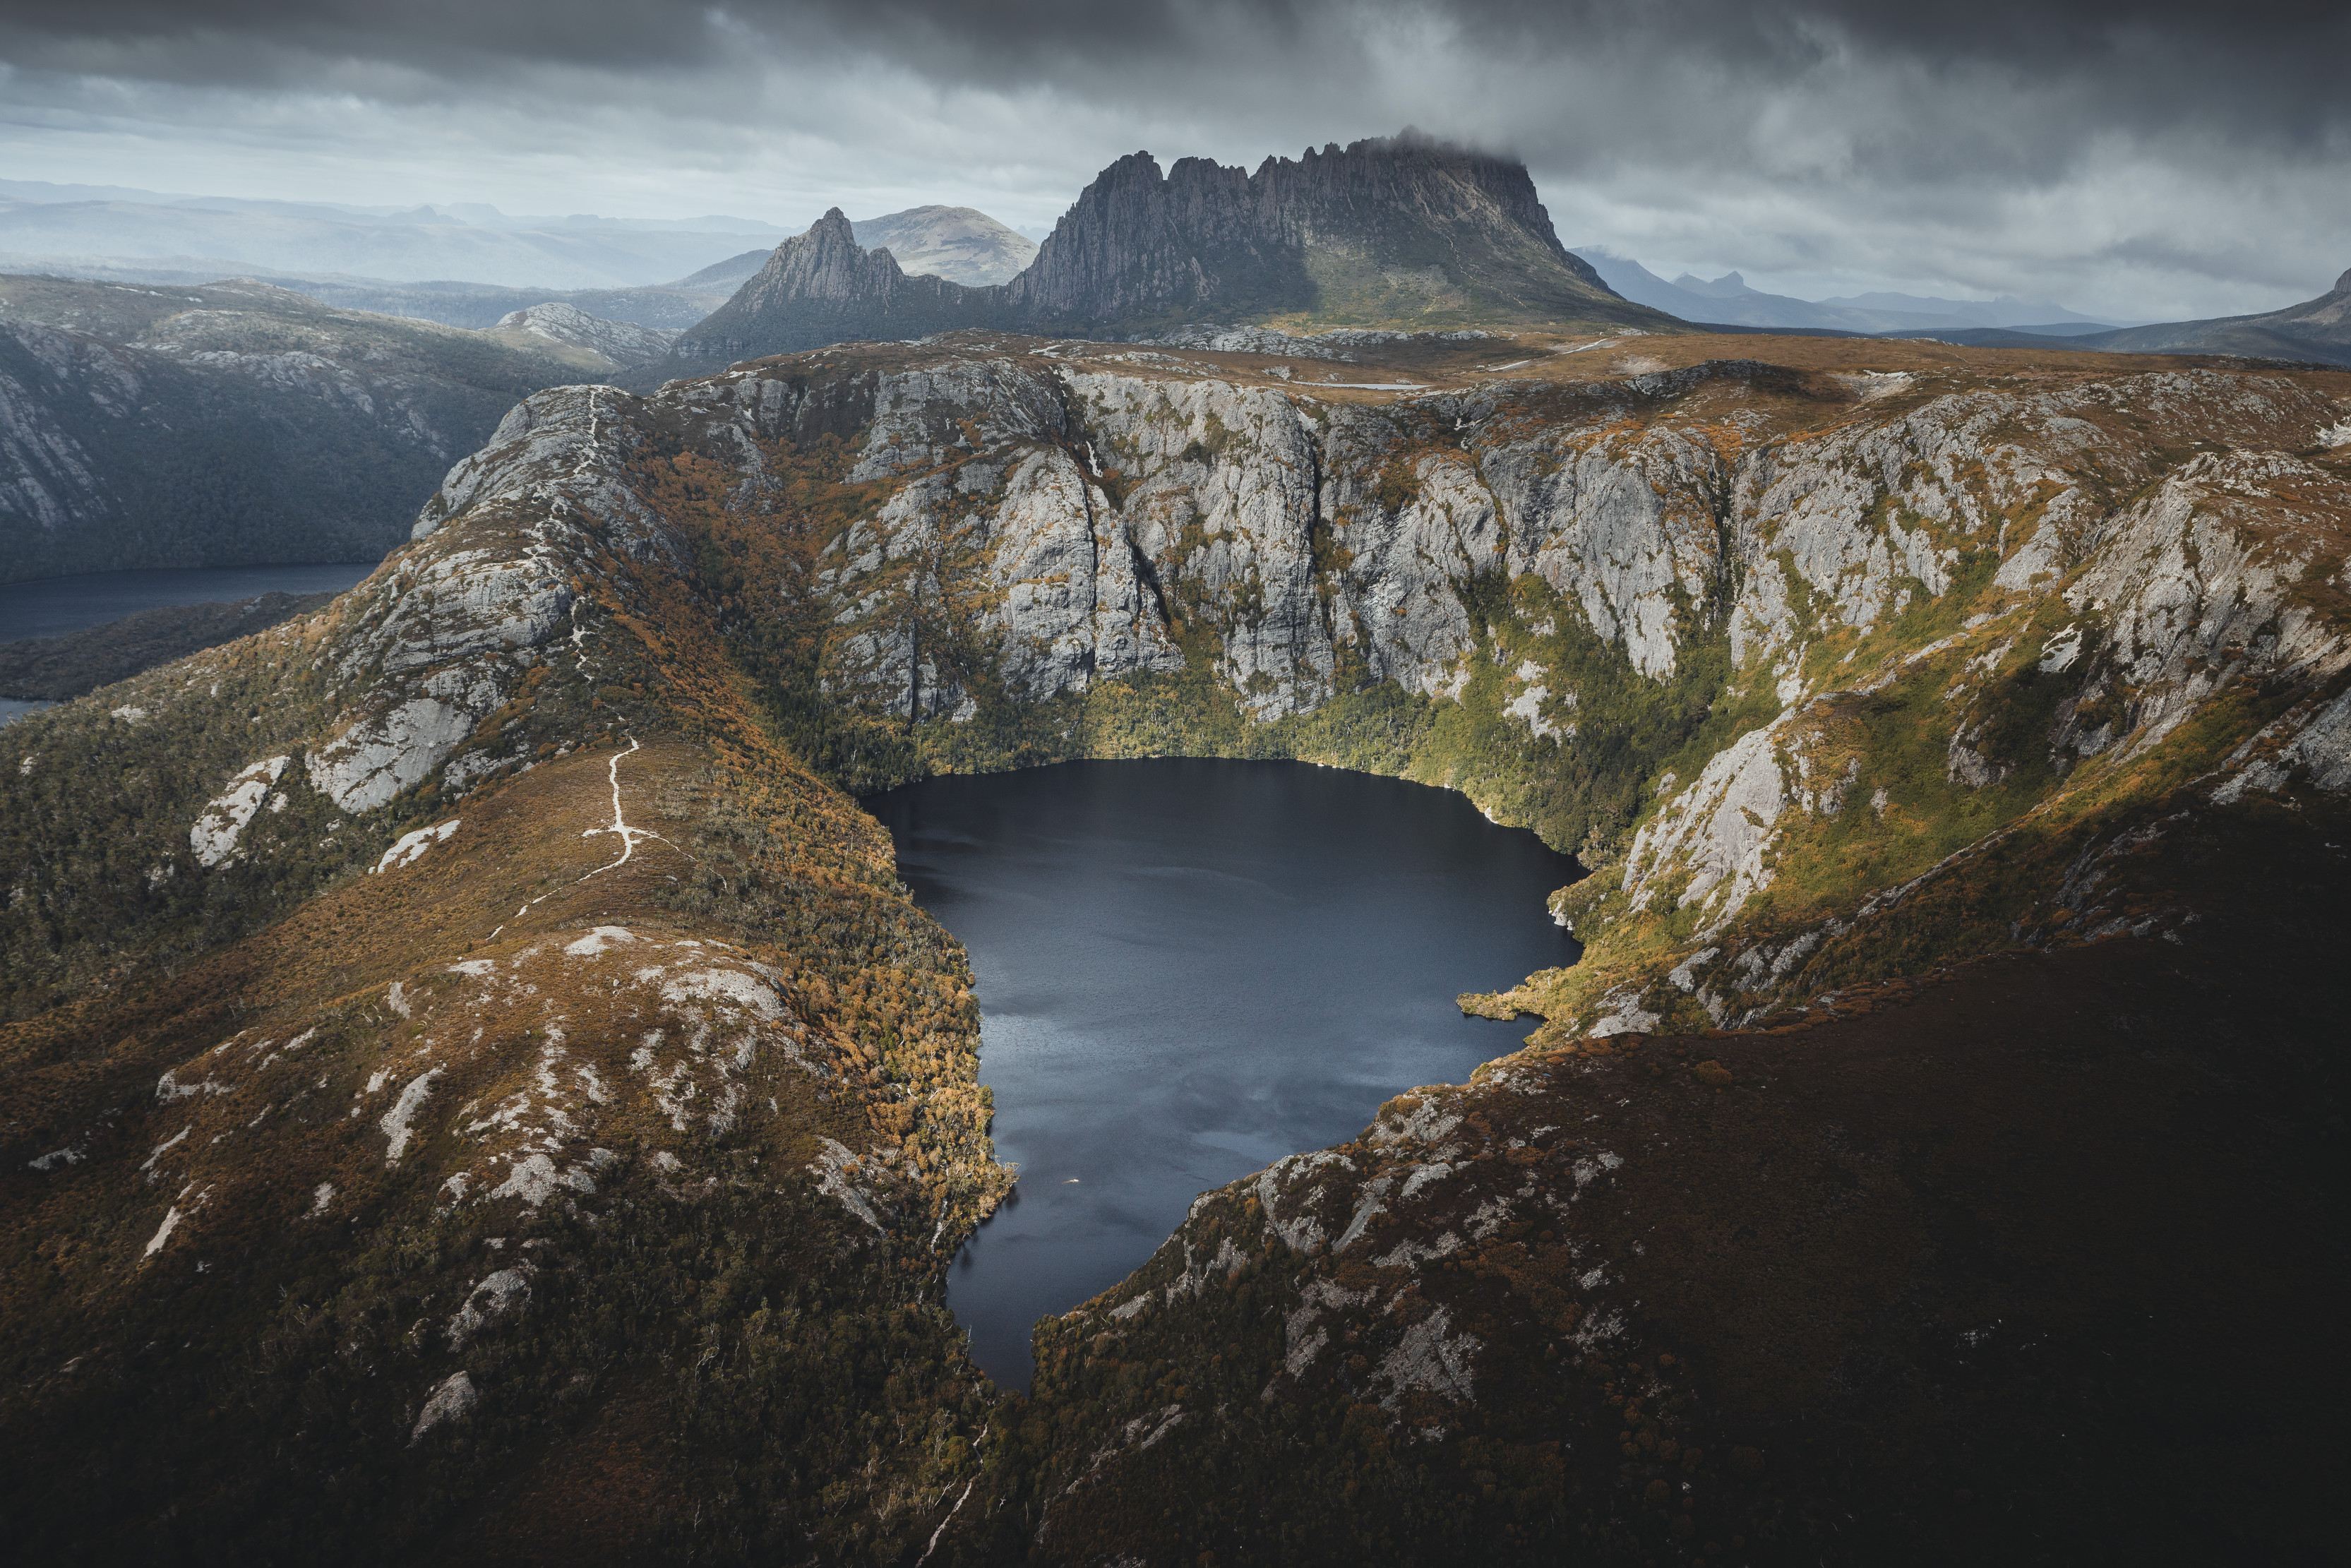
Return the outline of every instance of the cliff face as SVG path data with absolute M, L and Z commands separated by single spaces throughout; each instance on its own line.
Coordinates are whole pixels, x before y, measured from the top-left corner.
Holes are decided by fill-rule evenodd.
M 1330 324 L 1456 326 L 1471 321 L 1597 320 L 1673 328 L 1672 319 L 1624 301 L 1560 244 L 1522 165 L 1406 134 L 1266 161 L 1254 174 L 1199 158 L 1179 160 L 1165 174 L 1148 152 L 1121 158 L 1090 183 L 1025 269 L 1000 287 L 969 288 L 903 275 L 879 254 L 861 256 L 839 211 L 777 250 L 768 267 L 718 313 L 682 340 L 664 374 L 855 339 L 907 339 L 965 326 L 1088 337 L 1129 337 L 1190 321 L 1249 322 L 1281 316 Z
M 1013 340 L 994 332 L 778 359 L 641 397 L 585 386 L 534 393 L 444 479 L 402 551 L 331 609 L 11 725 L 0 813 L 9 1117 L 0 1207 L 8 1354 L 9 1519 L 35 1552 L 105 1559 L 335 1550 L 357 1558 L 788 1556 L 973 1563 L 1279 1559 L 1876 1562 L 2257 1542 L 2297 1561 L 2341 1446 L 2325 1309 L 2345 1284 L 2324 1197 L 2343 1083 L 2329 988 L 2351 780 L 2351 386 L 2325 373 L 1828 342 L 1766 365 L 1691 339 L 1587 342 L 1409 350 L 1402 369 Z M 1207 1195 L 1145 1270 L 1040 1329 L 1035 1396 L 998 1396 L 962 1358 L 940 1295 L 953 1249 L 999 1197 L 964 959 L 894 884 L 886 839 L 833 786 L 1096 755 L 1297 756 L 1447 784 L 1594 867 L 1553 902 L 1585 957 L 1473 1009 L 1538 1019 L 1525 1051 L 1384 1106 L 1362 1136 Z M 2268 1391 L 2262 1445 L 2232 1425 L 2248 1381 Z M 2189 1441 L 2137 1438 L 2185 1402 Z
M 1212 306 L 1236 320 L 1307 305 L 1312 297 L 1301 236 L 1262 196 L 1247 172 L 1196 158 L 1179 160 L 1165 174 L 1148 152 L 1123 157 L 1096 177 L 1040 246 L 1038 259 L 1007 287 L 1012 301 L 1047 331 L 1058 327 L 1080 334 L 1108 323 L 1185 319 Z
M 1037 744 L 1080 755 L 1120 732 L 1123 682 L 1192 680 L 1195 706 L 1172 734 L 1125 733 L 1133 747 L 1343 753 L 1375 693 L 1395 693 L 1414 715 L 1378 766 L 1464 787 L 1498 820 L 1527 823 L 1603 870 L 1557 909 L 1593 946 L 1583 962 L 1492 1003 L 1552 1018 L 1552 1035 L 1750 1021 L 1883 968 L 1899 933 L 1978 897 L 1991 863 L 2010 891 L 1935 939 L 1938 962 L 2094 931 L 2177 929 L 2191 910 L 2131 873 L 2138 821 L 2188 774 L 2210 773 L 2201 800 L 2273 787 L 2252 758 L 2291 751 L 2320 789 L 2338 789 L 2340 683 L 2351 653 L 2335 605 L 2351 496 L 2341 465 L 2342 403 L 2290 375 L 2135 368 L 2057 383 L 1917 372 L 1799 372 L 1729 361 L 1575 382 L 1480 383 L 1389 404 L 1316 399 L 1279 380 L 1148 354 L 1011 358 L 977 349 L 856 382 L 871 409 L 846 475 L 872 498 L 824 550 L 811 583 L 831 637 L 815 675 L 831 699 L 914 721 L 915 748 L 881 769 L 980 765 Z M 772 370 L 721 383 L 777 389 Z

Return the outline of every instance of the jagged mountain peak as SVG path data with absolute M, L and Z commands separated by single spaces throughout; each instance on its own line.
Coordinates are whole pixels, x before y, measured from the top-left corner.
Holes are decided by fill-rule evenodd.
M 968 327 L 1118 340 L 1194 322 L 1426 328 L 1509 322 L 1632 325 L 1676 330 L 1674 319 L 1624 299 L 1562 245 L 1522 162 L 1408 131 L 1242 168 L 1192 155 L 1164 165 L 1146 149 L 1116 158 L 1086 185 L 1022 271 L 999 287 L 967 287 L 858 252 L 852 225 L 838 209 L 783 246 L 728 304 L 683 338 L 664 371 L 674 375 L 749 356 L 806 349 L 853 338 L 909 337 Z
M 1124 253 L 1129 272 L 1156 246 L 1172 245 L 1196 263 L 1188 287 L 1176 256 L 1138 264 L 1163 276 L 1143 281 L 1140 298 L 1119 303 L 1183 316 L 1187 299 L 1216 296 L 1223 315 L 1301 314 L 1353 325 L 1399 319 L 1525 319 L 1615 308 L 1620 304 L 1591 268 L 1562 246 L 1522 162 L 1408 131 L 1327 148 L 1298 161 L 1269 156 L 1253 173 L 1196 156 L 1179 160 L 1164 174 L 1147 151 L 1118 159 L 1090 184 L 1046 242 L 1029 277 L 1036 300 L 1050 313 L 1102 306 L 1102 292 L 1123 293 L 1118 280 L 1089 276 L 1074 255 Z

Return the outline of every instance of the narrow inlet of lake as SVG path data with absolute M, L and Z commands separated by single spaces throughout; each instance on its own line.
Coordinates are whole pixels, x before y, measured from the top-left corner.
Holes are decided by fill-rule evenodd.
M 1008 1387 L 1029 1383 L 1032 1325 L 1113 1286 L 1150 1257 L 1201 1192 L 1360 1133 L 1384 1100 L 1420 1083 L 1461 1082 L 1478 1064 L 1515 1049 L 1530 1026 L 1464 1019 L 1456 994 L 1504 988 L 1580 951 L 1546 914 L 1545 898 L 1578 870 L 1527 831 L 1495 826 L 1454 791 L 1298 763 L 1153 759 L 1071 763 L 1002 774 L 937 779 L 872 797 L 864 803 L 894 834 L 902 879 L 970 953 L 983 1019 L 980 1078 L 994 1090 L 996 1152 L 1021 1172 L 1016 1197 L 977 1233 L 951 1269 L 948 1299 L 983 1368 Z

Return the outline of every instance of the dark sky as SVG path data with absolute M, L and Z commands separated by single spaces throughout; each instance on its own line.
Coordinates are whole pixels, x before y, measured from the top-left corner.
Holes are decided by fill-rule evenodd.
M 0 0 L 0 171 L 9 177 L 370 204 L 486 201 L 510 211 L 676 217 L 719 211 L 798 226 L 836 203 L 862 217 L 930 200 L 978 206 L 1012 224 L 1049 224 L 1102 164 L 1134 149 L 1243 163 L 1412 125 L 1525 157 L 1566 242 L 1604 244 L 1662 271 L 1743 269 L 1751 284 L 1813 295 L 1874 287 L 2046 298 L 2118 318 L 2158 319 L 2264 308 L 2322 292 L 2351 261 L 2351 5 L 1668 0 L 1441 0 L 1422 4 L 868 0 L 623 4 L 619 0 Z

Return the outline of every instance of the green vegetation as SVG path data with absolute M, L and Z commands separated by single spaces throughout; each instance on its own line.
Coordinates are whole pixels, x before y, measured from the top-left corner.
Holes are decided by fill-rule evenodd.
M 1209 522 L 1170 506 L 1163 628 L 1184 665 L 1037 699 L 1004 679 L 987 529 L 1005 454 L 941 418 L 937 470 L 851 485 L 857 422 L 747 448 L 732 422 L 698 434 L 677 404 L 643 404 L 622 480 L 667 532 L 527 489 L 454 516 L 340 604 L 11 726 L 0 752 L 7 1185 L 0 1186 L 0 1425 L 19 1434 L 0 1501 L 23 1552 L 64 1560 L 1071 1562 L 1855 1563 L 2153 1555 L 2174 1544 L 2311 1557 L 2298 1521 L 2340 1464 L 2325 1174 L 2343 1093 L 2325 977 L 2340 941 L 2341 800 L 2314 790 L 2210 809 L 2213 760 L 2332 684 L 2233 680 L 2155 746 L 2112 744 L 2148 695 L 2113 677 L 2119 628 L 2056 592 L 2005 593 L 1983 535 L 1880 497 L 1860 535 L 1925 534 L 1951 579 L 1942 594 L 1875 566 L 1883 612 L 1861 628 L 1791 575 L 1807 699 L 1783 712 L 1780 667 L 1732 659 L 1729 581 L 1673 601 L 1675 669 L 1655 679 L 1535 574 L 1449 580 L 1470 644 L 1437 698 L 1374 677 L 1346 636 L 1322 701 L 1268 722 L 1223 675 L 1229 629 L 1268 613 L 1256 568 L 1208 586 Z M 1134 1278 L 1039 1329 L 1031 1394 L 990 1388 L 942 1305 L 953 1250 L 1001 1197 L 968 964 L 898 884 L 888 837 L 840 790 L 1075 758 L 1169 755 L 1301 758 L 1444 784 L 1596 868 L 1553 903 L 1589 945 L 1583 962 L 1474 1007 L 1546 1015 L 1531 1045 L 1456 1087 L 1395 1100 L 1364 1135 L 1209 1196 Z M 346 819 L 291 768 L 220 867 L 195 865 L 188 824 L 235 772 L 401 703 L 451 668 L 496 684 L 445 764 L 378 810 Z M 1687 810 L 1708 761 L 1766 725 L 1778 748 L 1744 810 L 1768 878 L 1737 912 L 1677 907 L 1698 865 L 1631 863 L 1633 835 Z M 450 561 L 519 559 L 554 539 L 571 608 L 533 651 L 444 613 L 439 672 L 382 632 Z M 1249 436 L 1218 422 L 1153 449 L 1081 453 L 1114 506 L 1148 502 L 1164 457 L 1228 468 Z M 1433 417 L 1343 476 L 1350 505 L 1404 508 L 1440 493 Z M 1660 401 L 1733 450 L 1786 413 L 1791 377 Z M 2299 514 L 2262 542 L 2303 570 L 2294 612 L 2341 618 L 2339 539 Z M 1328 614 L 1356 562 L 1320 524 L 1304 544 Z M 1582 1025 L 1615 988 L 1656 1015 L 1652 1030 L 1592 1040 Z M 2204 920 L 2180 946 L 2083 939 L 2184 917 Z M 2245 1386 L 2287 1393 L 2260 1443 L 2239 1434 Z M 397 834 L 452 821 L 412 864 L 373 869 Z M 1767 1031 L 1717 1030 L 1709 1008 L 1781 1007 Z M 905 483 L 930 485 L 918 528 L 883 511 Z M 2192 1442 L 2140 1443 L 2188 1400 Z

